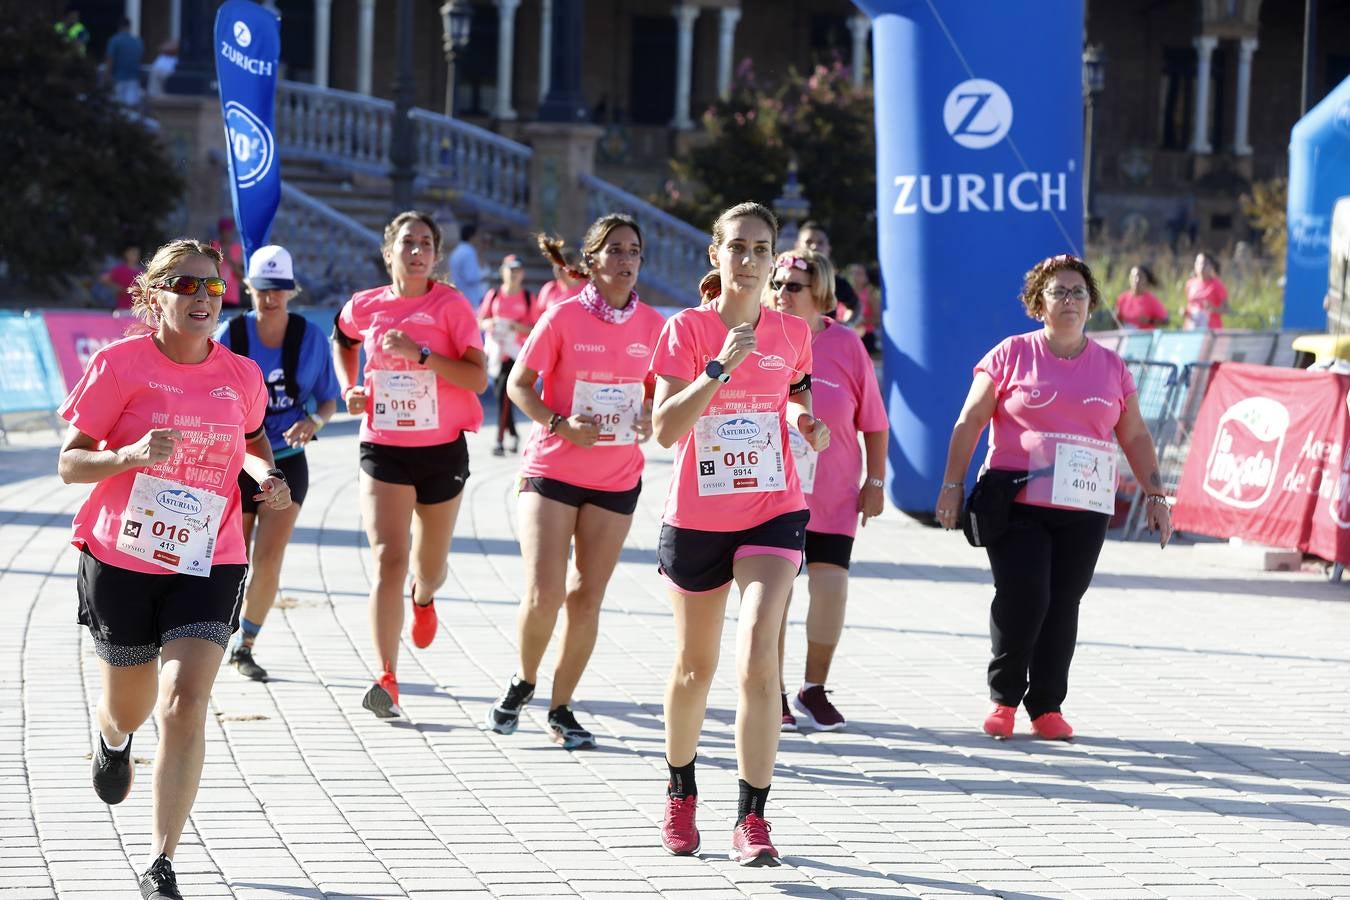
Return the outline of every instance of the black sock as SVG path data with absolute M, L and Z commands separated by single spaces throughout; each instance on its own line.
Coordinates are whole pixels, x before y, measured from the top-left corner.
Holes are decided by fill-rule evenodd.
M 738 816 L 736 824 L 738 825 L 751 813 L 763 817 L 768 794 L 771 787 L 755 788 L 742 779 L 738 779 L 739 796 L 738 803 Z
M 679 767 L 670 764 L 667 759 L 669 772 L 668 795 L 675 798 L 681 799 L 692 796 L 697 796 L 697 789 L 695 775 L 696 757 L 687 764 Z

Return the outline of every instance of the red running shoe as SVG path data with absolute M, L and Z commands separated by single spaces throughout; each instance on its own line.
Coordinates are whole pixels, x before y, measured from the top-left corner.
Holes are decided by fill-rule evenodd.
M 401 718 L 406 716 L 398 704 L 399 698 L 399 690 L 395 675 L 386 668 L 384 672 L 365 694 L 362 704 L 364 708 L 371 711 L 379 718 Z
M 779 854 L 769 838 L 770 826 L 766 820 L 751 812 L 733 829 L 732 848 L 729 859 L 743 866 L 778 866 L 780 858 Z
M 1037 737 L 1047 740 L 1069 740 L 1073 738 L 1075 732 L 1059 712 L 1047 712 L 1033 719 L 1031 723 L 1032 729 Z
M 679 798 L 668 795 L 664 819 L 661 831 L 661 840 L 665 850 L 674 855 L 695 855 L 701 847 L 701 837 L 695 823 L 697 799 L 695 795 Z
M 996 739 L 1000 740 L 1009 739 L 1013 735 L 1016 710 L 1016 707 L 996 704 L 983 723 L 983 731 Z
M 413 611 L 413 623 L 411 629 L 411 635 L 413 643 L 417 648 L 425 648 L 430 646 L 436 636 L 438 624 L 438 620 L 434 605 L 434 599 L 423 606 L 415 602 L 415 579 L 410 582 L 409 593 Z

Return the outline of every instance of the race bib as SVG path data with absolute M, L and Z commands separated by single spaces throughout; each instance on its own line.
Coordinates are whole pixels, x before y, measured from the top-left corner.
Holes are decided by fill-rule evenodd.
M 371 372 L 373 405 L 372 424 L 375 428 L 402 431 L 431 430 L 439 426 L 435 372 L 423 370 L 375 370 Z
M 596 422 L 599 433 L 596 443 L 611 443 L 630 446 L 638 440 L 634 426 L 641 413 L 644 396 L 644 389 L 642 383 L 602 384 L 577 380 L 575 384 L 571 409 L 573 414 L 589 416 Z
M 1115 510 L 1117 462 L 1115 443 L 1069 434 L 1040 434 L 1039 448 L 1030 455 L 1034 469 L 1051 469 L 1053 473 L 1049 481 L 1049 501 L 1057 506 L 1080 509 L 1111 515 Z
M 786 489 L 783 453 L 779 436 L 780 421 L 778 413 L 737 413 L 722 415 L 704 415 L 695 424 L 695 446 L 699 495 L 703 496 L 781 491 Z
M 175 572 L 202 577 L 209 576 L 218 530 L 225 510 L 226 498 L 209 490 L 188 487 L 177 482 L 140 472 L 136 475 L 127 507 L 122 516 L 123 525 L 116 544 L 118 550 Z
M 801 433 L 796 428 L 788 427 L 789 448 L 792 455 L 803 493 L 808 494 L 813 493 L 814 483 L 820 453 L 812 448 Z

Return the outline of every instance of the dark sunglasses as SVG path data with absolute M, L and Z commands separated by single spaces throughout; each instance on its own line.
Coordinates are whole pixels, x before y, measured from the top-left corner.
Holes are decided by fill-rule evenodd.
M 795 282 L 789 282 L 771 281 L 771 287 L 774 292 L 785 290 L 792 295 L 808 288 L 808 285 Z
M 221 297 L 225 293 L 226 283 L 224 279 L 219 277 L 201 277 L 186 275 L 178 275 L 167 278 L 160 282 L 156 286 L 176 294 L 186 296 L 194 296 L 204 284 L 209 297 Z

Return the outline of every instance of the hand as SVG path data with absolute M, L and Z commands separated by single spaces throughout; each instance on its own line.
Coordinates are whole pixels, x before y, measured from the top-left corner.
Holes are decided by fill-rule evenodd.
M 1145 501 L 1147 522 L 1149 531 L 1159 531 L 1160 547 L 1165 549 L 1173 533 L 1173 527 L 1171 522 L 1170 507 L 1166 502 L 1151 502 Z
M 306 417 L 294 423 L 282 436 L 289 446 L 295 448 L 304 446 L 312 440 L 317 430 L 315 423 L 310 418 Z
M 823 421 L 804 413 L 798 418 L 797 429 L 812 449 L 818 452 L 822 452 L 827 449 L 830 443 L 830 432 L 828 427 Z
M 883 488 L 869 483 L 864 483 L 860 491 L 858 501 L 858 509 L 861 514 L 861 524 L 864 528 L 869 518 L 879 516 L 884 510 L 884 497 Z
M 652 419 L 653 409 L 653 401 L 649 399 L 644 401 L 642 408 L 633 425 L 637 443 L 641 444 L 646 442 L 651 436 L 653 432 L 653 423 Z
M 396 356 L 412 362 L 419 361 L 421 345 L 413 340 L 400 330 L 396 329 L 391 329 L 382 335 L 380 345 L 382 350 Z
M 366 410 L 367 404 L 367 397 L 364 385 L 354 385 L 344 392 L 344 401 L 347 407 L 349 414 L 356 416 L 363 415 Z
M 269 476 L 259 484 L 258 490 L 252 498 L 255 502 L 264 503 L 272 510 L 283 510 L 290 506 L 292 501 L 288 484 L 284 480 Z
M 726 373 L 732 373 L 757 347 L 753 324 L 742 323 L 729 330 L 717 359 L 721 362 Z
M 959 523 L 960 510 L 964 499 L 964 487 L 959 485 L 954 487 L 945 487 L 941 490 L 935 510 L 935 516 L 940 526 L 948 530 L 954 529 Z
M 556 432 L 566 440 L 580 447 L 591 447 L 597 442 L 599 435 L 599 429 L 592 417 L 578 414 L 570 417 L 559 423 Z
M 125 461 L 136 466 L 155 466 L 166 461 L 172 456 L 177 442 L 183 440 L 183 435 L 179 430 L 172 428 L 153 428 L 134 444 L 121 448 L 119 452 Z

